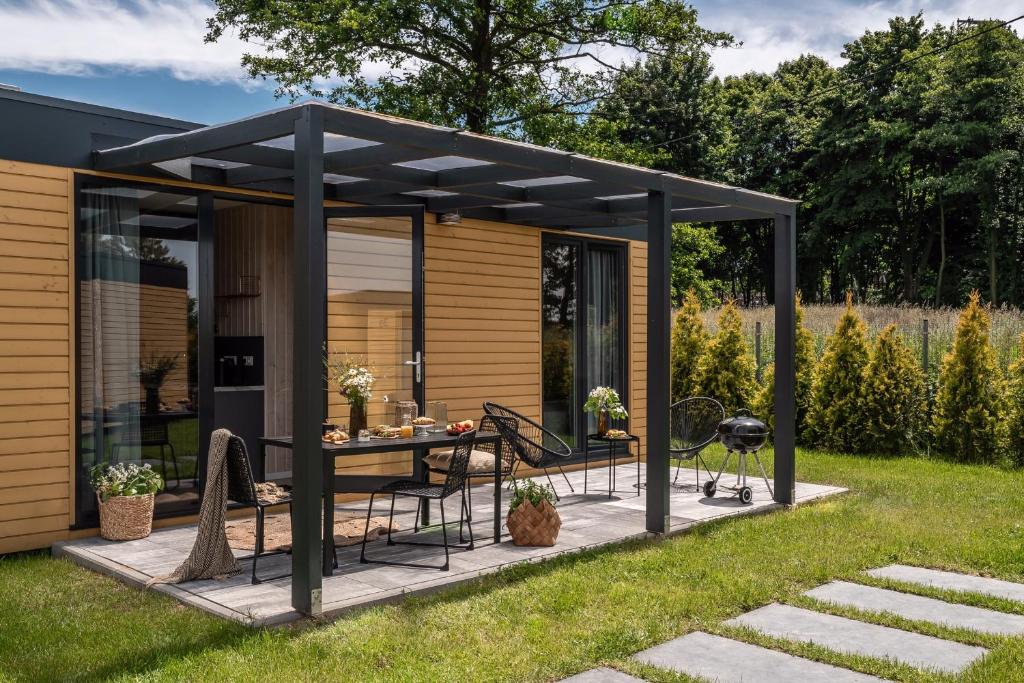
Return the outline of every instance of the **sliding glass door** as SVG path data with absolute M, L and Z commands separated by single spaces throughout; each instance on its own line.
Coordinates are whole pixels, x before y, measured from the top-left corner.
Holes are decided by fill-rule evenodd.
M 582 406 L 590 390 L 597 386 L 613 386 L 627 402 L 626 295 L 626 250 L 623 244 L 601 240 L 589 240 L 545 235 L 542 252 L 542 333 L 543 423 L 575 448 L 583 448 L 583 435 L 596 431 L 596 418 L 583 413 Z

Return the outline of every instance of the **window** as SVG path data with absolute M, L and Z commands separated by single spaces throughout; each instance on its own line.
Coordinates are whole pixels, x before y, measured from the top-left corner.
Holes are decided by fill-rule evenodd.
M 165 478 L 166 490 L 157 495 L 159 512 L 187 512 L 198 508 L 198 302 L 197 197 L 159 190 L 83 182 L 79 193 L 79 296 L 78 345 L 79 466 L 77 474 L 80 525 L 95 520 L 96 502 L 89 486 L 89 468 L 98 463 L 126 462 L 150 465 Z
M 574 448 L 583 448 L 582 435 L 596 431 L 596 417 L 585 414 L 581 408 L 590 390 L 597 386 L 613 386 L 627 403 L 626 360 L 626 251 L 623 245 L 612 242 L 558 237 L 545 235 L 542 256 L 542 331 L 543 423 Z

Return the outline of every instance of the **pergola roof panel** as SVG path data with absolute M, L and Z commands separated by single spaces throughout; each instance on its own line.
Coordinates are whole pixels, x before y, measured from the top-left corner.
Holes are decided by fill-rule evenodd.
M 796 201 L 718 183 L 415 121 L 312 101 L 231 122 L 171 135 L 158 136 L 127 145 L 95 152 L 95 168 L 112 170 L 158 164 L 164 172 L 182 175 L 192 166 L 204 167 L 203 180 L 220 173 L 223 186 L 268 187 L 287 192 L 294 178 L 296 121 L 309 114 L 323 119 L 323 173 L 325 197 L 369 204 L 420 203 L 435 212 L 462 211 L 465 215 L 549 227 L 638 225 L 646 222 L 647 194 L 653 190 L 671 195 L 673 220 L 713 221 L 771 217 L 777 214 L 791 214 Z

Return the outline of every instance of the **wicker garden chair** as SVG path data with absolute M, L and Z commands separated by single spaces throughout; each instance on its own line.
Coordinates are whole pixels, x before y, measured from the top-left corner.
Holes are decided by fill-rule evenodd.
M 670 405 L 670 446 L 669 451 L 672 457 L 678 461 L 673 485 L 676 485 L 683 461 L 693 460 L 698 490 L 700 489 L 699 474 L 699 466 L 703 466 L 709 478 L 714 478 L 701 455 L 702 451 L 717 439 L 719 423 L 725 419 L 724 407 L 717 400 L 705 397 L 689 397 Z
M 557 467 L 569 486 L 570 492 L 575 492 L 561 465 L 573 455 L 572 449 L 556 435 L 536 422 L 510 409 L 495 403 L 484 402 L 483 407 L 486 414 L 514 418 L 517 422 L 518 428 L 513 443 L 515 452 L 520 462 L 534 468 L 543 470 L 554 492 L 555 488 L 548 471 L 549 467 Z M 556 500 L 560 500 L 556 492 Z
M 244 507 L 254 507 L 256 512 L 255 545 L 252 557 L 252 585 L 289 576 L 291 572 L 265 579 L 257 579 L 257 562 L 260 557 L 281 554 L 288 551 L 276 551 L 264 554 L 264 520 L 266 508 L 276 505 L 288 503 L 290 517 L 292 510 L 292 499 L 290 494 L 284 498 L 279 497 L 270 501 L 259 494 L 259 490 L 253 477 L 245 441 L 237 435 L 232 435 L 229 440 L 227 457 L 228 479 L 228 499 Z
M 365 552 L 374 499 L 378 495 L 392 495 L 389 517 L 387 540 L 387 545 L 407 545 L 444 547 L 445 563 L 439 569 L 446 572 L 449 568 L 449 547 L 458 547 L 471 551 L 474 546 L 471 522 L 467 521 L 466 478 L 471 453 L 474 449 L 476 432 L 471 430 L 460 435 L 452 452 L 444 482 L 436 484 L 413 479 L 402 479 L 393 481 L 373 492 L 369 502 L 365 528 L 361 546 L 360 562 L 412 567 L 439 568 L 415 563 L 367 559 Z M 417 498 L 420 504 L 434 500 L 439 500 L 441 511 L 441 527 L 443 540 L 441 544 L 426 542 L 392 540 L 392 531 L 395 501 L 398 496 Z M 469 530 L 469 545 L 449 546 L 444 507 L 444 500 L 456 493 L 461 493 L 460 528 L 460 542 L 464 521 Z
M 514 418 L 496 415 L 485 415 L 480 419 L 477 437 L 497 435 L 501 436 L 501 460 L 498 465 L 502 480 L 511 477 L 516 458 L 513 442 L 518 428 L 518 421 Z M 467 520 L 472 522 L 472 510 L 471 489 L 472 479 L 484 479 L 492 482 L 496 476 L 495 467 L 498 460 L 496 453 L 498 444 L 494 442 L 483 442 L 474 445 L 466 475 Z M 446 474 L 453 451 L 449 450 L 429 454 L 425 459 L 429 471 L 433 473 Z

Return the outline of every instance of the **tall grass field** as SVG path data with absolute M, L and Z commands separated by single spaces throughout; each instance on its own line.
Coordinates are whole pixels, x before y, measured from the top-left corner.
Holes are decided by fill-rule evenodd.
M 858 305 L 856 309 L 874 337 L 890 324 L 895 323 L 906 341 L 918 358 L 922 357 L 924 334 L 924 320 L 928 321 L 928 365 L 931 372 L 937 372 L 943 358 L 952 345 L 960 312 L 958 308 L 925 308 L 908 306 Z M 1020 339 L 1024 329 L 1024 310 L 1005 307 L 990 309 L 992 323 L 991 342 L 997 354 L 1000 367 L 1004 370 L 1021 355 Z M 751 350 L 755 348 L 756 324 L 760 322 L 761 368 L 774 362 L 774 306 L 740 309 L 744 332 Z M 819 357 L 823 351 L 826 337 L 831 334 L 845 306 L 804 304 L 804 325 L 814 333 Z M 712 333 L 716 332 L 719 308 L 704 310 L 704 322 Z

